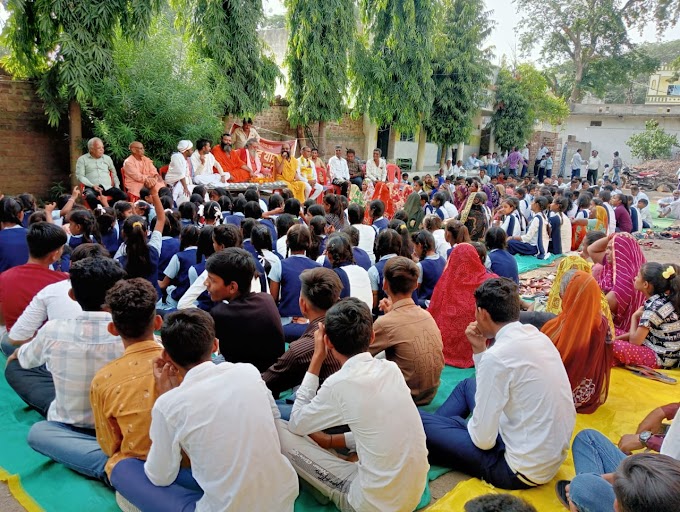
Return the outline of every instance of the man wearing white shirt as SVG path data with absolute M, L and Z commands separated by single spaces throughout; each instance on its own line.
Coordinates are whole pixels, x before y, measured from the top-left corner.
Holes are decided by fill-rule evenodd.
M 336 144 L 335 149 L 335 155 L 328 160 L 328 167 L 331 179 L 333 184 L 341 187 L 342 195 L 347 196 L 347 192 L 350 182 L 349 183 L 350 177 L 349 170 L 346 159 L 342 158 L 342 146 Z
M 538 175 L 538 169 L 542 160 L 544 155 L 546 155 L 549 151 L 545 144 L 544 142 L 536 155 L 534 167 L 534 176 Z M 539 182 L 541 181 L 540 179 Z
M 477 168 L 479 168 L 482 163 L 482 161 L 477 158 L 477 154 L 476 153 L 472 153 L 468 158 L 466 161 L 465 166 L 466 169 L 471 170 Z
M 448 177 L 449 176 L 454 175 L 454 167 L 452 161 L 452 159 L 447 159 L 445 164 L 443 168 L 442 169 L 444 172 L 444 176 Z
M 194 186 L 192 181 L 193 169 L 189 156 L 193 145 L 191 141 L 187 140 L 182 140 L 178 142 L 177 151 L 172 154 L 170 163 L 165 178 L 167 185 L 173 189 L 173 198 L 178 207 L 183 202 L 188 201 Z
M 153 370 L 159 396 L 153 407 L 150 430 L 151 446 L 146 462 L 136 459 L 124 459 L 115 466 L 110 479 L 121 496 L 142 510 L 194 510 L 198 512 L 227 511 L 292 511 L 299 491 L 297 477 L 290 463 L 282 454 L 277 430 L 280 426 L 280 413 L 258 370 L 251 364 L 213 363 L 211 357 L 218 349 L 214 321 L 208 313 L 197 309 L 174 312 L 166 318 L 161 331 L 164 347 L 161 356 L 153 361 Z M 183 450 L 192 462 L 191 470 L 180 467 Z
M 452 171 L 452 175 L 457 178 L 458 177 L 462 176 L 463 177 L 467 177 L 467 173 L 463 165 L 463 161 L 462 160 L 458 160 L 455 166 L 453 166 Z
M 573 156 L 571 163 L 571 173 L 572 171 L 571 178 L 579 178 L 581 174 L 581 168 L 584 163 L 581 154 L 582 150 L 580 147 Z
M 648 205 L 649 203 L 649 197 L 643 192 L 641 192 L 638 185 L 633 185 L 630 187 L 631 195 L 633 196 L 633 200 L 632 204 L 636 206 L 641 199 L 646 199 Z
M 597 185 L 598 175 L 599 170 L 602 165 L 601 159 L 600 159 L 596 150 L 592 150 L 588 163 L 587 172 L 587 178 L 589 182 L 593 185 Z
M 612 195 L 611 191 L 604 188 L 599 192 L 599 198 L 603 201 L 603 205 L 606 209 L 608 214 L 608 224 L 607 233 L 608 235 L 616 232 L 616 223 L 615 212 L 613 207 L 610 203 Z
M 193 181 L 198 184 L 213 184 L 226 183 L 230 176 L 230 174 L 224 171 L 211 152 L 211 144 L 209 140 L 201 139 L 196 142 L 196 149 L 191 157 L 191 161 L 194 173 Z M 213 174 L 213 168 L 217 169 L 219 175 Z
M 372 159 L 366 162 L 366 179 L 369 179 L 373 183 L 386 181 L 387 176 L 386 161 L 381 158 L 381 150 L 377 148 L 373 150 L 373 155 Z
M 526 174 L 528 169 L 529 155 L 529 144 L 525 144 L 527 145 L 522 149 L 521 154 L 523 162 L 522 163 L 521 177 L 524 177 Z
M 427 481 L 428 464 L 425 437 L 416 406 L 400 369 L 394 362 L 383 359 L 374 359 L 368 351 L 374 337 L 371 312 L 367 305 L 358 299 L 349 297 L 330 307 L 315 334 L 315 347 L 308 371 L 298 389 L 287 429 L 280 430 L 282 450 L 293 464 L 300 477 L 333 502 L 342 511 L 377 512 L 391 510 L 413 510 L 419 502 Z M 340 370 L 326 379 L 319 388 L 319 372 L 329 353 L 343 366 Z M 341 459 L 327 449 L 343 449 L 355 450 L 360 462 Z M 347 425 L 350 431 L 344 434 L 326 434 L 322 430 L 339 425 Z
M 475 292 L 476 320 L 467 327 L 466 334 L 471 345 L 476 369 L 476 377 L 462 381 L 435 414 L 421 412 L 431 462 L 455 468 L 503 489 L 526 489 L 549 482 L 555 475 L 566 457 L 576 417 L 570 383 L 559 353 L 550 339 L 532 326 L 519 323 L 520 301 L 516 284 L 504 277 L 486 280 Z M 487 349 L 487 340 L 496 338 L 494 345 Z M 465 420 L 472 413 L 470 420 Z

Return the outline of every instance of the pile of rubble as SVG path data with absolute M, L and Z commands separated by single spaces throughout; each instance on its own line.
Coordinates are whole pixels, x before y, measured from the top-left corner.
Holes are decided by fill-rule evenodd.
M 656 180 L 656 190 L 660 192 L 669 192 L 677 187 L 678 179 L 678 172 L 680 165 L 680 161 L 676 160 L 650 160 L 639 164 L 632 166 L 632 170 L 636 173 L 645 172 L 657 172 L 661 174 Z

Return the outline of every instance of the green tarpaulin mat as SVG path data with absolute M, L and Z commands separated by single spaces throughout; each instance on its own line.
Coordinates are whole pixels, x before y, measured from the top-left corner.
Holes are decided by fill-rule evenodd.
M 0 479 L 8 482 L 13 493 L 29 512 L 55 512 L 74 511 L 113 512 L 120 511 L 115 502 L 114 493 L 101 483 L 82 477 L 32 450 L 26 443 L 27 434 L 32 424 L 43 419 L 39 414 L 31 410 L 17 397 L 4 378 L 4 372 L 0 372 L 0 431 L 3 437 L 0 453 Z M 445 366 L 438 392 L 433 402 L 423 409 L 432 412 L 444 402 L 459 381 L 475 374 L 473 369 L 463 370 Z M 295 512 L 324 512 L 337 510 L 333 505 L 320 505 L 308 491 L 302 489 L 295 505 Z M 433 466 L 428 476 L 431 481 L 447 471 L 447 469 Z M 424 493 L 420 507 L 430 504 L 429 488 Z M 0 354 L 0 368 L 4 369 L 6 358 Z
M 658 205 L 656 201 L 652 201 L 649 207 L 653 217 L 654 229 L 658 231 L 666 229 L 676 223 L 676 219 L 664 218 L 658 218 Z
M 534 256 L 519 255 L 515 255 L 518 265 L 518 269 L 519 275 L 541 267 L 547 266 L 553 263 L 558 258 L 562 257 L 562 255 L 553 255 L 543 260 L 539 259 Z

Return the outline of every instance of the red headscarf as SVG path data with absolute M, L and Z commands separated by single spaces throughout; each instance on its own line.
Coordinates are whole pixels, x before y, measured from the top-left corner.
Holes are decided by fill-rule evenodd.
M 434 289 L 431 301 L 428 310 L 435 320 L 442 334 L 446 364 L 463 368 L 473 367 L 472 349 L 465 335 L 465 331 L 470 322 L 475 320 L 476 303 L 474 297 L 475 290 L 487 279 L 498 277 L 494 273 L 489 273 L 481 262 L 476 249 L 468 243 L 457 244 L 448 259 L 443 273 Z

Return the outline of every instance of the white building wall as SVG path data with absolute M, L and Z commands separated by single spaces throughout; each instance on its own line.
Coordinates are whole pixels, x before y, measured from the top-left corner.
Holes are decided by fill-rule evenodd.
M 411 158 L 413 161 L 413 171 L 415 171 L 417 156 L 418 142 L 402 141 L 397 141 L 395 145 L 395 159 L 404 158 Z M 430 168 L 435 165 L 438 166 L 439 162 L 437 158 L 438 147 L 435 143 L 426 143 L 424 164 L 425 168 Z

